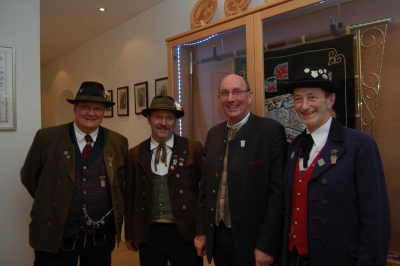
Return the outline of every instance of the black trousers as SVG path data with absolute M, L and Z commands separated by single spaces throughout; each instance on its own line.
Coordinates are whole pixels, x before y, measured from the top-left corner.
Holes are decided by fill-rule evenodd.
M 293 252 L 288 251 L 288 266 L 311 266 L 311 262 L 309 260 L 309 256 L 307 255 L 299 255 L 296 248 L 295 246 Z
M 220 226 L 215 226 L 214 232 L 213 257 L 214 262 L 216 266 L 243 266 L 241 265 L 237 265 L 236 262 L 235 253 L 233 244 L 232 231 L 229 227 L 228 229 L 222 220 L 219 225 Z
M 56 254 L 45 252 L 35 250 L 35 257 L 34 266 L 74 266 L 78 265 L 78 258 L 81 266 L 111 266 L 111 254 L 115 247 L 115 234 L 112 229 L 111 231 L 103 230 L 99 230 L 98 232 L 92 235 L 88 235 L 84 232 L 80 232 L 67 239 L 63 240 L 60 251 Z
M 168 260 L 172 266 L 198 266 L 203 265 L 203 258 L 198 256 L 192 239 L 190 242 L 182 238 L 175 223 L 155 223 L 150 225 L 150 234 L 149 239 L 146 243 L 139 245 L 139 257 L 141 266 L 167 266 Z

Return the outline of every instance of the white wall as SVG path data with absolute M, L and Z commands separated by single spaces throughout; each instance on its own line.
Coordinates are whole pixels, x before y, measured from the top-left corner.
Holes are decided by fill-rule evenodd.
M 30 219 L 29 215 L 32 200 L 20 181 L 19 172 L 36 130 L 40 128 L 40 45 L 40 9 L 40 0 L 0 0 L 0 44 L 16 45 L 16 87 L 17 131 L 0 131 L 0 211 L 0 265 L 32 265 L 33 252 L 28 243 L 28 226 Z
M 58 124 L 57 114 L 63 113 L 58 109 L 65 107 L 58 104 L 65 96 L 66 90 L 75 95 L 81 83 L 86 80 L 94 80 L 102 83 L 107 90 L 113 90 L 114 101 L 116 101 L 117 87 L 129 86 L 129 116 L 118 117 L 116 113 L 116 107 L 114 107 L 114 118 L 104 118 L 102 125 L 112 129 L 128 137 L 131 148 L 150 136 L 150 129 L 145 118 L 140 115 L 135 115 L 133 86 L 137 83 L 148 81 L 149 97 L 149 104 L 155 94 L 154 79 L 167 77 L 167 46 L 164 39 L 190 30 L 190 12 L 198 0 L 166 0 L 120 25 L 45 66 L 42 69 L 42 126 L 46 127 Z M 212 20 L 213 21 L 224 18 L 224 1 L 219 1 L 218 9 Z M 250 8 L 266 3 L 263 0 L 253 0 L 249 7 Z M 72 105 L 63 112 L 72 112 Z

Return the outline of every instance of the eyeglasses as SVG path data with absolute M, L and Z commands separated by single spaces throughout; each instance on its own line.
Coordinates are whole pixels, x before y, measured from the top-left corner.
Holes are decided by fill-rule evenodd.
M 225 98 L 229 97 L 230 92 L 231 93 L 234 98 L 235 96 L 235 98 L 242 95 L 244 92 L 248 92 L 251 90 L 247 89 L 247 90 L 234 89 L 233 91 L 229 92 L 230 91 L 223 90 L 218 93 L 221 97 Z

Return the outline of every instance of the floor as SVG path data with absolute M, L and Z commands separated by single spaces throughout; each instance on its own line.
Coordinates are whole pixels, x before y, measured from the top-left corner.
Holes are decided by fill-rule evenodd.
M 125 243 L 121 242 L 119 248 L 117 246 L 114 250 L 112 254 L 112 266 L 140 266 L 138 252 L 131 251 L 126 247 Z M 204 266 L 214 266 L 214 264 L 209 265 L 205 259 Z

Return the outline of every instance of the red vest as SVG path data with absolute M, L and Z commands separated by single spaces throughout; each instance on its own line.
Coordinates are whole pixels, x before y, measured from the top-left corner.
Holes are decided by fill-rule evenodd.
M 315 163 L 318 159 L 319 153 L 305 172 L 300 172 L 299 167 L 298 167 L 300 159 L 298 158 L 295 169 L 293 185 L 292 197 L 291 216 L 291 220 L 289 230 L 289 249 L 292 253 L 295 245 L 299 255 L 309 254 L 308 253 L 307 222 L 307 213 L 308 191 L 308 183 L 314 170 Z

